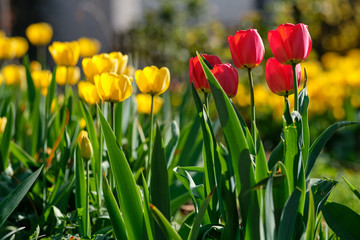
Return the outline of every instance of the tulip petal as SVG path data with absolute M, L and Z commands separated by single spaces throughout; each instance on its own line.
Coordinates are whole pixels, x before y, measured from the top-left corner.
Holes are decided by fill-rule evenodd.
M 268 38 L 270 47 L 273 54 L 277 61 L 278 61 L 283 64 L 288 62 L 290 58 L 289 57 L 285 49 L 284 43 L 280 33 L 279 32 L 275 30 L 272 30 L 268 32 Z
M 311 40 L 310 35 L 306 26 L 306 25 L 302 24 L 298 24 L 294 26 L 292 31 L 289 37 L 289 42 L 288 40 L 291 50 L 292 54 L 292 58 L 299 61 L 299 62 L 305 60 L 309 54 L 309 46 L 311 50 Z
M 243 61 L 244 66 L 247 68 L 253 68 L 259 65 L 263 59 L 265 51 L 264 45 L 262 40 L 259 35 L 255 29 L 250 29 L 246 31 L 246 35 L 242 40 L 242 42 L 241 47 L 242 45 L 241 57 Z
M 239 58 L 238 52 L 236 47 L 235 44 L 234 36 L 230 36 L 229 35 L 228 40 L 229 45 L 232 58 L 233 62 L 236 67 L 241 68 L 242 66 L 241 62 Z

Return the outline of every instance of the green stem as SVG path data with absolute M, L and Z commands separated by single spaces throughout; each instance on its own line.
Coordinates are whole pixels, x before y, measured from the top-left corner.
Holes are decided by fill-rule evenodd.
M 100 140 L 99 145 L 99 161 L 96 161 L 95 168 L 96 176 L 95 174 L 95 179 L 97 187 L 98 195 L 97 193 L 98 207 L 98 213 L 100 217 L 101 211 L 101 193 L 100 195 L 102 180 L 102 173 L 101 166 L 103 158 L 103 141 L 102 128 L 101 128 L 99 112 L 98 111 L 96 107 L 97 119 L 98 127 L 99 131 L 98 132 Z M 101 101 L 100 106 L 101 111 L 103 111 L 103 104 Z
M 254 144 L 255 152 L 255 155 L 257 151 L 256 140 L 256 122 L 255 111 L 254 94 L 254 86 L 252 73 L 252 69 L 250 68 L 248 68 L 248 74 L 250 91 L 251 103 L 251 127 L 253 140 Z
M 120 102 L 116 104 L 116 106 L 115 111 L 117 116 L 120 112 L 120 118 L 119 118 L 114 126 L 117 125 L 118 125 L 117 130 L 114 128 L 114 132 L 116 131 L 116 135 L 118 143 L 122 146 L 122 118 L 123 106 L 123 102 Z
M 64 93 L 64 106 L 68 109 L 69 109 L 68 106 L 69 89 L 68 78 L 68 68 L 66 65 L 66 72 L 65 70 L 66 79 Z
M 44 46 L 37 46 L 37 59 L 41 65 L 42 67 L 42 69 L 46 69 L 46 47 Z
M 292 63 L 293 76 L 294 86 L 294 111 L 299 111 L 299 107 L 298 92 L 297 73 L 296 75 L 296 64 L 294 63 Z
M 85 220 L 86 228 L 86 236 L 89 237 L 90 237 L 90 224 L 89 207 L 89 202 L 90 188 L 89 179 L 90 181 L 89 174 L 89 164 L 88 159 L 85 159 L 84 157 L 84 159 L 86 166 L 86 193 L 87 191 L 86 198 L 85 212 L 85 216 L 86 222 Z
M 115 108 L 113 107 L 115 107 L 115 103 L 114 102 L 110 102 L 110 104 L 111 117 L 110 121 L 111 121 L 110 124 L 112 128 L 112 129 L 115 133 L 115 116 L 114 112 Z
M 146 175 L 149 177 L 151 161 L 152 151 L 152 147 L 153 131 L 152 132 L 154 119 L 153 109 L 154 99 L 154 95 L 151 95 L 151 104 L 150 121 L 150 128 L 149 126 L 150 132 L 149 143 L 148 160 L 146 166 L 146 170 L 148 174 Z

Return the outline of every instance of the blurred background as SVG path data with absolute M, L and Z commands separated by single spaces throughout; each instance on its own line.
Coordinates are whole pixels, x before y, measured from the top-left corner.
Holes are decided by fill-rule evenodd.
M 283 99 L 271 93 L 266 85 L 264 71 L 266 59 L 272 56 L 267 39 L 267 32 L 285 22 L 308 24 L 314 47 L 309 58 L 301 67 L 306 67 L 308 75 L 308 90 L 310 98 L 309 116 L 312 142 L 326 128 L 335 121 L 348 120 L 359 120 L 360 94 L 360 1 L 356 0 L 233 0 L 77 0 L 0 0 L 0 27 L 7 36 L 25 36 L 25 29 L 29 24 L 42 21 L 50 23 L 54 29 L 53 41 L 69 41 L 84 37 L 97 38 L 101 43 L 101 52 L 118 51 L 129 55 L 134 66 L 139 68 L 148 65 L 167 66 L 171 73 L 170 101 L 174 111 L 193 112 L 185 115 L 192 119 L 194 112 L 189 94 L 188 73 L 189 58 L 195 56 L 196 51 L 219 56 L 223 62 L 232 62 L 227 40 L 228 36 L 241 29 L 256 28 L 262 37 L 266 48 L 265 59 L 261 65 L 254 70 L 255 80 L 255 101 L 257 116 L 257 124 L 266 149 L 270 151 L 279 142 L 282 122 Z M 345 175 L 355 186 L 360 187 L 360 179 L 355 177 L 360 169 L 360 127 L 352 127 L 338 131 L 328 143 L 314 174 L 320 177 L 326 172 L 328 177 L 333 178 L 343 183 L 340 176 Z M 250 117 L 250 104 L 246 71 L 239 70 L 240 82 L 238 95 L 233 99 L 245 119 Z M 30 45 L 29 53 L 30 59 L 36 59 L 36 49 Z M 346 201 L 351 200 L 352 194 L 338 192 Z M 48 65 L 53 66 L 52 59 L 48 57 Z M 216 112 L 210 109 L 212 116 L 216 119 Z M 360 206 L 351 206 L 355 209 L 360 210 Z

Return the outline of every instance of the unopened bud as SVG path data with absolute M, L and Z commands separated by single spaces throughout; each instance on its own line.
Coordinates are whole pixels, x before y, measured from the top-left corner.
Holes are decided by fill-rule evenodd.
M 5 117 L 0 117 L 0 133 L 1 135 L 4 131 L 6 126 L 7 120 L 7 118 Z
M 89 160 L 92 157 L 93 153 L 93 149 L 90 141 L 88 137 L 88 135 L 86 131 L 82 130 L 80 133 L 79 138 L 79 142 L 81 150 L 81 154 L 82 156 L 85 160 Z

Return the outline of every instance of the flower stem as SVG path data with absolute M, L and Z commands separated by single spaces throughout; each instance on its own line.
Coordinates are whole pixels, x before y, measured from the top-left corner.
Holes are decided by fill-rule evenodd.
M 153 132 L 152 128 L 153 129 L 154 116 L 153 111 L 154 99 L 154 95 L 151 95 L 151 104 L 150 121 L 150 128 L 149 126 L 150 131 L 149 144 L 148 159 L 146 167 L 147 175 L 149 177 L 151 161 L 152 153 L 152 146 Z
M 255 155 L 257 151 L 256 142 L 256 121 L 255 112 L 254 95 L 254 86 L 252 73 L 252 69 L 250 68 L 248 68 L 248 74 L 250 91 L 251 103 L 251 127 L 253 140 L 255 151 Z
M 115 117 L 114 110 L 115 104 L 114 102 L 110 102 L 111 119 L 110 122 L 111 120 L 110 124 L 112 128 L 112 129 L 115 133 Z
M 85 233 L 88 238 L 91 234 L 90 233 L 90 224 L 89 207 L 89 203 L 90 187 L 89 180 L 90 182 L 89 175 L 89 163 L 88 159 L 84 159 L 86 166 L 86 200 L 85 211 L 85 215 L 86 233 Z
M 297 73 L 296 75 L 296 63 L 292 63 L 293 76 L 294 86 L 294 111 L 299 111 L 299 107 L 298 92 Z
M 65 70 L 66 78 L 64 93 L 64 106 L 68 109 L 69 109 L 68 106 L 69 90 L 68 75 L 68 66 L 66 66 L 66 72 Z

